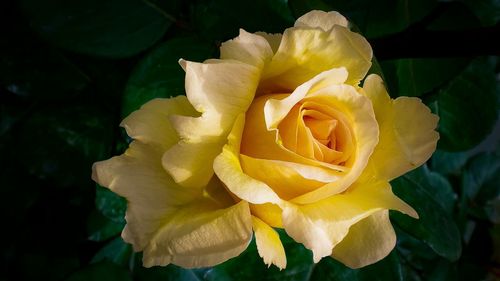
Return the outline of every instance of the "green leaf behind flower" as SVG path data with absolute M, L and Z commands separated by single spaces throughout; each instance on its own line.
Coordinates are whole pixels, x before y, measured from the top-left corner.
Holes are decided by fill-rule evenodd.
M 202 61 L 210 57 L 214 51 L 216 47 L 196 37 L 181 37 L 164 42 L 143 58 L 135 68 L 126 85 L 122 107 L 122 116 L 125 117 L 133 111 L 138 109 L 146 102 L 154 98 L 166 98 L 185 94 L 184 83 L 184 72 L 178 62 L 180 58 L 192 61 Z
M 433 179 L 431 174 L 424 171 L 421 168 L 395 179 L 391 183 L 395 194 L 415 209 L 419 215 L 419 219 L 417 220 L 396 212 L 391 212 L 391 219 L 406 232 L 423 241 L 438 254 L 452 261 L 456 260 L 461 256 L 462 243 L 460 233 L 455 223 L 446 210 L 450 202 L 441 202 L 441 200 L 454 200 L 454 198 L 449 198 L 452 194 L 449 188 L 440 191 L 433 188 L 433 182 L 442 181 L 442 179 Z M 443 184 L 438 188 L 444 188 Z
M 476 145 L 490 133 L 497 119 L 498 113 L 498 104 L 499 94 L 497 87 L 494 70 L 496 59 L 478 58 L 470 63 L 467 68 L 451 81 L 447 86 L 440 90 L 435 101 L 431 103 L 431 107 L 440 118 L 438 129 L 441 137 L 438 143 L 438 147 L 447 151 L 455 151 L 466 150 Z
M 462 71 L 467 65 L 470 60 L 468 59 L 443 58 L 439 59 L 416 58 L 414 59 L 399 59 L 380 62 L 384 72 L 391 96 L 421 96 L 432 91 L 446 83 Z
M 132 56 L 149 47 L 161 38 L 172 22 L 146 3 L 138 0 L 109 0 L 105 1 L 93 0 L 78 0 L 72 1 L 50 0 L 45 1 L 29 0 L 21 0 L 21 7 L 30 21 L 31 25 L 41 37 L 56 46 L 75 52 L 104 57 L 119 58 Z

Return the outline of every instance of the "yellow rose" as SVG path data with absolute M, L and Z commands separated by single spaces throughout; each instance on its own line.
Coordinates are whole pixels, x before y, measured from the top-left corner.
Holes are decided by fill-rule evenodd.
M 439 136 L 435 130 L 438 119 L 419 99 L 403 97 L 394 100 L 389 97 L 380 77 L 376 75 L 365 77 L 371 65 L 372 51 L 368 42 L 360 35 L 349 30 L 347 20 L 337 12 L 312 11 L 297 20 L 294 27 L 285 30 L 283 34 L 248 33 L 241 29 L 239 37 L 221 44 L 221 58 L 199 63 L 181 60 L 180 64 L 186 72 L 186 96 L 152 100 L 126 118 L 121 124 L 133 140 L 125 154 L 93 164 L 93 180 L 128 199 L 126 226 L 122 234 L 123 239 L 133 245 L 135 251 L 144 251 L 144 266 L 175 264 L 186 268 L 212 266 L 238 255 L 247 247 L 254 232 L 258 251 L 266 264 L 286 268 L 286 256 L 278 234 L 272 227 L 284 228 L 288 235 L 312 251 L 315 263 L 329 255 L 354 269 L 381 260 L 394 248 L 396 237 L 388 216 L 388 209 L 400 211 L 414 217 L 418 217 L 415 211 L 392 193 L 389 181 L 424 163 L 435 149 Z

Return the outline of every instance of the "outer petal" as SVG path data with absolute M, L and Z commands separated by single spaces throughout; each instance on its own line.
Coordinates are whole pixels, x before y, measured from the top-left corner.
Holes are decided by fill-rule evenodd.
M 248 204 L 244 201 L 226 209 L 219 209 L 211 201 L 201 200 L 193 202 L 176 212 L 174 216 L 167 221 L 157 233 L 144 251 L 143 264 L 147 267 L 172 263 L 187 268 L 213 266 L 238 255 L 247 247 L 251 239 L 251 228 L 252 224 Z
M 396 235 L 389 219 L 388 210 L 382 210 L 371 215 L 352 226 L 347 235 L 333 250 L 332 256 L 351 268 L 360 268 L 374 263 L 386 257 L 392 250 L 396 243 Z
M 234 122 L 238 115 L 246 111 L 253 99 L 258 82 L 260 73 L 257 68 L 240 62 L 232 61 L 213 61 L 209 63 L 199 63 L 180 61 L 186 71 L 186 86 L 187 98 L 197 111 L 203 114 L 199 117 L 172 117 L 172 123 L 179 134 L 181 141 L 171 149 L 166 152 L 163 157 L 163 166 L 171 175 L 177 183 L 189 187 L 202 187 L 209 181 L 213 174 L 212 164 L 216 155 L 220 153 Z
M 267 224 L 258 218 L 256 217 L 252 217 L 253 228 L 255 233 L 255 236 L 257 247 L 259 254 L 263 259 L 265 264 L 269 266 L 272 264 L 276 265 L 280 270 L 286 268 L 286 257 L 285 253 L 284 248 L 280 240 L 278 233 Z
M 134 141 L 123 155 L 114 157 L 94 164 L 92 178 L 101 185 L 128 199 L 128 206 L 126 216 L 127 224 L 122 234 L 124 240 L 133 245 L 135 251 L 141 251 L 146 247 L 154 234 L 162 225 L 166 217 L 176 211 L 176 206 L 186 204 L 202 194 L 200 190 L 186 189 L 178 186 L 164 170 L 161 164 L 161 156 L 163 151 L 153 146 Z
M 185 96 L 178 96 L 170 99 L 154 99 L 143 105 L 140 110 L 135 111 L 123 120 L 120 125 L 126 129 L 127 133 L 130 137 L 143 143 L 157 146 L 164 150 L 165 150 L 175 144 L 178 140 L 177 134 L 168 119 L 171 114 L 180 114 L 193 116 L 197 114 L 196 112 Z
M 241 28 L 239 36 L 232 40 L 227 41 L 223 43 L 220 48 L 221 55 L 221 59 L 231 59 L 253 65 L 259 68 L 263 68 L 265 63 L 269 62 L 273 56 L 273 52 L 269 43 L 265 38 L 257 34 L 249 33 L 242 29 Z
M 240 116 L 235 123 L 235 125 L 228 138 L 228 144 L 224 146 L 223 152 L 215 159 L 213 168 L 220 179 L 227 186 L 230 191 L 240 198 L 254 204 L 273 203 L 278 203 L 281 201 L 277 194 L 267 185 L 243 173 L 240 163 L 239 158 L 241 136 L 244 125 L 244 115 L 240 115 Z
M 421 165 L 430 158 L 436 147 L 439 135 L 435 130 L 439 119 L 437 115 L 432 114 L 429 109 L 417 98 L 400 97 L 394 100 L 390 98 L 384 86 L 381 78 L 374 74 L 367 77 L 364 83 L 363 88 L 366 94 L 372 101 L 377 120 L 380 128 L 380 140 L 370 160 L 370 169 L 375 170 L 379 177 L 390 180 L 395 178 Z
M 135 251 L 144 250 L 144 262 L 146 266 L 165 264 L 170 262 L 187 267 L 214 265 L 240 253 L 251 240 L 251 218 L 248 204 L 245 202 L 229 207 L 233 202 L 226 193 L 220 181 L 212 180 L 204 190 L 185 188 L 176 184 L 163 168 L 161 158 L 169 144 L 174 144 L 178 139 L 167 118 L 168 114 L 192 114 L 193 110 L 184 96 L 165 100 L 154 100 L 147 104 L 124 120 L 123 124 L 131 136 L 138 139 L 131 143 L 129 149 L 122 155 L 94 164 L 92 178 L 97 182 L 127 199 L 128 203 L 126 218 L 127 224 L 122 233 L 124 240 L 133 245 Z M 158 245 L 167 245 L 168 247 L 158 247 Z
M 315 10 L 307 13 L 297 19 L 294 26 L 297 27 L 307 27 L 320 28 L 324 31 L 328 31 L 332 29 L 334 25 L 345 26 L 343 27 L 348 27 L 348 22 L 346 18 L 338 12 L 334 11 L 327 12 L 323 11 Z
M 244 202 L 228 208 L 209 198 L 204 199 L 198 189 L 187 189 L 177 185 L 163 169 L 161 165 L 160 153 L 149 146 L 138 142 L 133 142 L 125 154 L 106 161 L 95 163 L 93 176 L 94 180 L 128 199 L 128 206 L 126 216 L 127 225 L 123 231 L 122 236 L 126 242 L 131 243 L 136 251 L 144 250 L 144 266 L 163 265 L 171 263 L 186 267 L 212 266 L 237 255 L 245 249 L 251 239 L 251 222 L 248 204 Z
M 298 242 L 303 243 L 305 247 L 312 250 L 314 261 L 318 262 L 321 258 L 332 254 L 332 249 L 341 241 L 345 238 L 351 226 L 376 212 L 387 209 L 394 209 L 415 217 L 417 216 L 416 212 L 409 206 L 394 195 L 391 190 L 390 185 L 386 182 L 369 182 L 361 184 L 354 184 L 346 193 L 338 194 L 312 204 L 302 205 L 295 205 L 289 204 L 283 207 L 283 225 L 288 234 Z
M 327 32 L 319 28 L 303 27 L 295 27 L 287 29 L 284 33 L 278 50 L 269 65 L 264 72 L 261 84 L 258 88 L 265 93 L 275 92 L 279 91 L 283 92 L 290 91 L 312 78 L 317 74 L 333 68 L 345 67 L 349 74 L 348 83 L 352 85 L 357 85 L 364 77 L 371 66 L 372 50 L 369 44 L 364 37 L 356 33 L 352 32 L 346 27 L 339 25 L 335 25 Z

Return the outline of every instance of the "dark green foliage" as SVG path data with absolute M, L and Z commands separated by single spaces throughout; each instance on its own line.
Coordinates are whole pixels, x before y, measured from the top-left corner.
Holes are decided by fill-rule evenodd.
M 492 49 L 498 36 L 499 4 L 497 0 L 436 1 L 432 0 L 362 0 L 348 1 L 326 0 L 267 0 L 245 1 L 223 0 L 154 0 L 67 1 L 7 0 L 0 3 L 0 126 L 0 190 L 2 221 L 2 248 L 0 252 L 0 280 L 141 280 L 355 280 L 496 280 L 500 271 L 500 167 L 498 143 L 498 123 L 495 135 L 490 135 L 498 119 L 500 85 L 498 81 L 500 64 Z M 415 96 L 420 98 L 440 116 L 439 131 L 441 136 L 438 149 L 428 164 L 391 182 L 394 192 L 413 207 L 421 215 L 419 220 L 391 211 L 391 218 L 398 236 L 397 246 L 391 254 L 379 262 L 355 271 L 328 257 L 313 264 L 311 252 L 279 230 L 288 258 L 288 267 L 281 271 L 274 266 L 268 268 L 259 257 L 254 240 L 240 256 L 212 268 L 185 269 L 172 265 L 149 268 L 142 267 L 142 255 L 121 239 L 120 234 L 125 224 L 126 200 L 93 182 L 90 177 L 92 163 L 123 153 L 130 140 L 118 125 L 122 119 L 150 99 L 184 95 L 184 72 L 177 62 L 181 58 L 196 61 L 217 57 L 220 43 L 237 35 L 239 29 L 277 33 L 293 25 L 295 19 L 311 9 L 338 10 L 356 24 L 356 30 L 365 35 L 373 45 L 377 58 L 370 72 L 382 75 L 392 97 Z M 396 43 L 403 44 L 414 36 L 424 39 L 407 48 L 410 55 L 404 57 L 384 52 Z M 433 42 L 443 34 L 452 34 L 449 51 Z M 470 35 L 487 35 L 487 45 L 467 41 Z M 463 47 L 468 44 L 476 45 L 471 50 Z

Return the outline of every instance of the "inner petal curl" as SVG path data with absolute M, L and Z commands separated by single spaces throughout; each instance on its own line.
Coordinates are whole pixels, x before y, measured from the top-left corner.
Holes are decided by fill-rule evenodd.
M 347 123 L 347 118 L 340 112 L 334 108 L 321 104 L 309 101 L 304 101 L 296 104 L 278 126 L 280 139 L 285 147 L 306 158 L 337 165 L 344 165 L 351 155 L 353 151 L 353 140 L 351 131 Z

